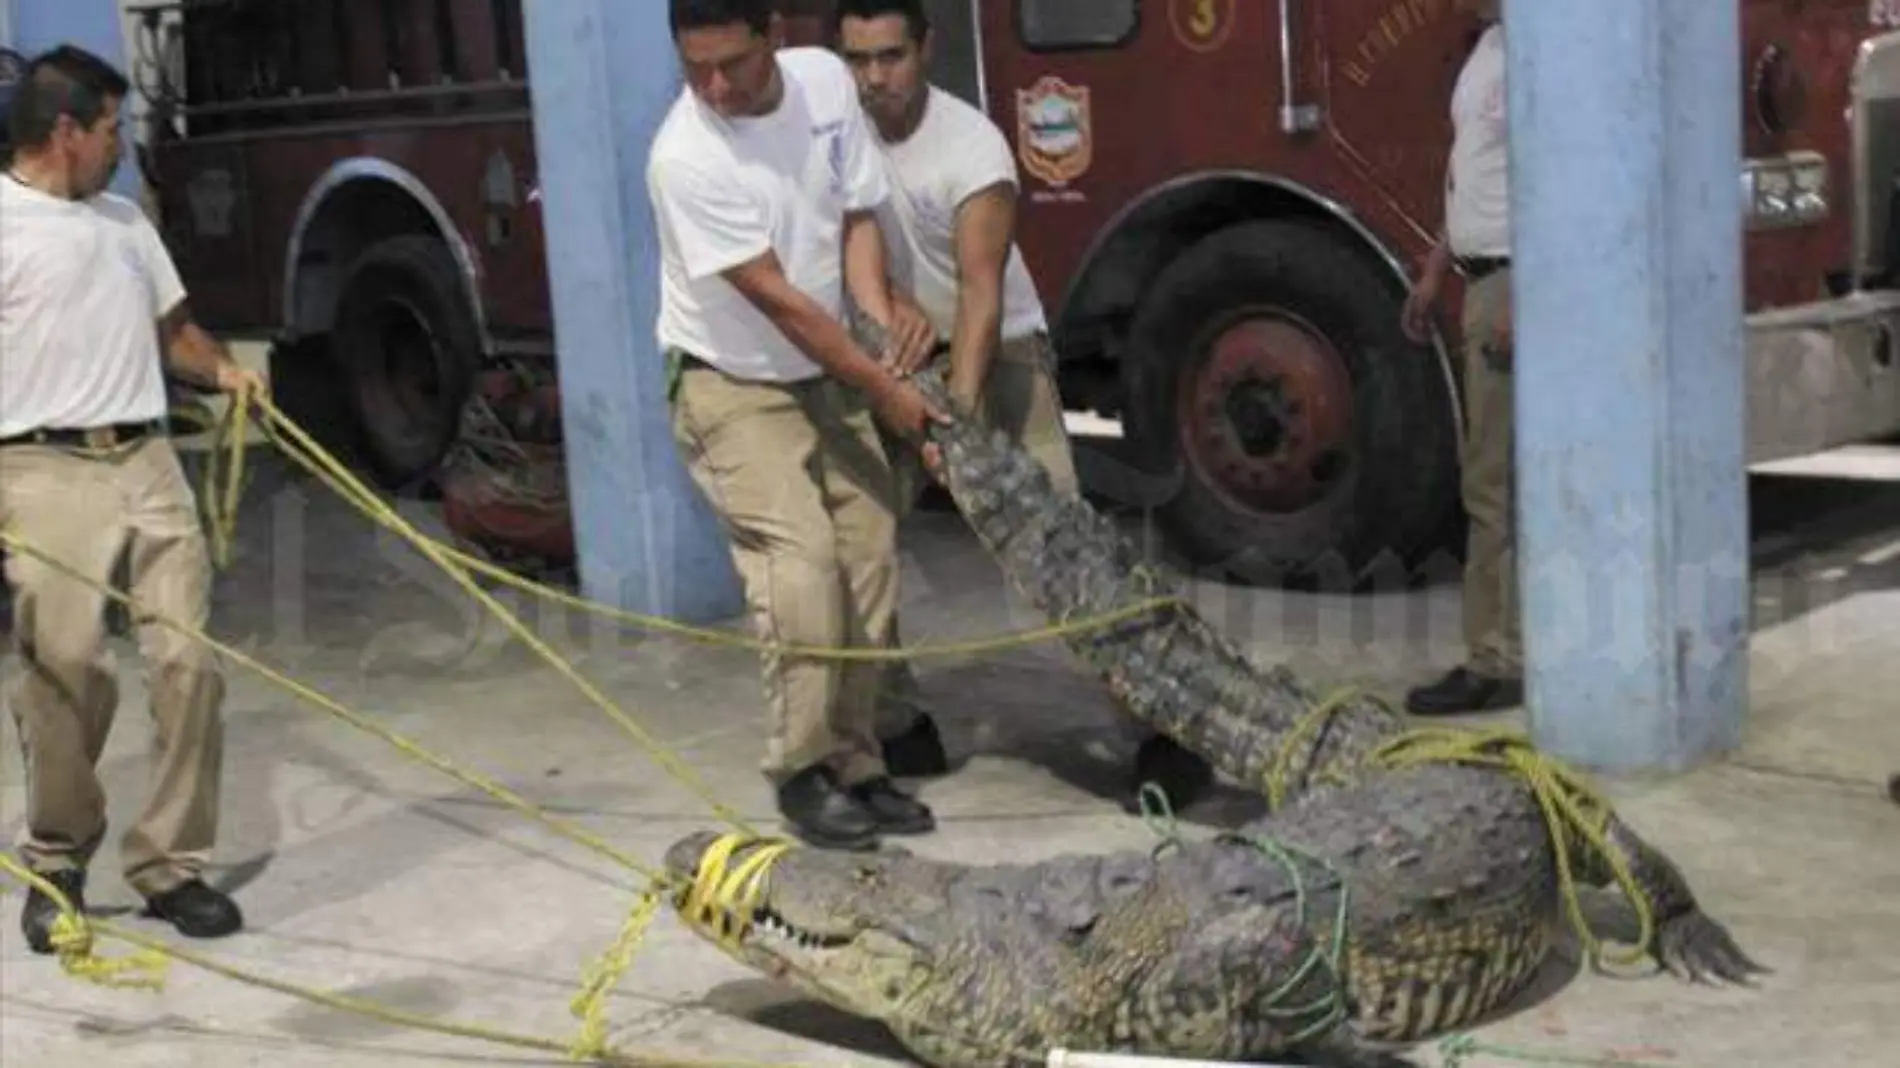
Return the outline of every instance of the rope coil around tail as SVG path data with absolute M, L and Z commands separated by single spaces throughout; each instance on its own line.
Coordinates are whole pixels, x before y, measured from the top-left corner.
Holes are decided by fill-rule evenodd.
M 1476 731 L 1458 728 L 1419 728 L 1406 731 L 1379 747 L 1367 758 L 1370 766 L 1393 769 L 1437 763 L 1455 763 L 1504 769 L 1519 778 L 1536 797 L 1549 827 L 1561 894 L 1577 935 L 1599 967 L 1606 961 L 1633 966 L 1643 960 L 1658 933 L 1653 908 L 1624 855 L 1610 843 L 1607 829 L 1614 810 L 1608 801 L 1561 761 L 1537 749 L 1528 737 L 1515 730 Z M 1572 858 L 1573 834 L 1601 857 L 1616 884 L 1637 914 L 1640 932 L 1632 948 L 1612 954 L 1585 917 Z

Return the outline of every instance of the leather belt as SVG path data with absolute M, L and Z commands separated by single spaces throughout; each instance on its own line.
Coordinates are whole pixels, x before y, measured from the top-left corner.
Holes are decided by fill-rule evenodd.
M 1460 271 L 1469 281 L 1477 281 L 1495 272 L 1509 267 L 1511 262 L 1508 257 L 1486 256 L 1459 258 L 1457 262 Z
M 109 449 L 161 433 L 165 424 L 160 420 L 118 423 L 86 428 L 39 428 L 0 438 L 0 447 L 29 444 L 62 447 L 80 447 L 96 449 Z

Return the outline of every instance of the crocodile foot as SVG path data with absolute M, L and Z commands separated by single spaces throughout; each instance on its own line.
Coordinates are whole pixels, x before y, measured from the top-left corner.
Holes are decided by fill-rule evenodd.
M 1700 983 L 1715 979 L 1739 985 L 1752 985 L 1752 976 L 1770 974 L 1772 970 L 1752 960 L 1741 948 L 1723 925 L 1698 910 L 1670 918 L 1659 925 L 1655 954 L 1661 964 L 1673 974 L 1692 982 Z
M 1213 769 L 1207 761 L 1165 735 L 1155 734 L 1144 741 L 1137 751 L 1130 789 L 1122 803 L 1126 812 L 1138 815 L 1143 812 L 1145 796 L 1151 788 L 1159 791 L 1170 812 L 1178 813 L 1186 809 L 1207 792 L 1214 780 Z

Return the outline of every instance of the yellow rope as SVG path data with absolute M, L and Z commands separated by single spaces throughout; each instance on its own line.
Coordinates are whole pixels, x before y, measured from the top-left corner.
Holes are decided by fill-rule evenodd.
M 647 875 L 649 882 L 612 945 L 591 965 L 569 1008 L 583 1022 L 577 1038 L 565 1042 L 473 1025 L 442 1022 L 240 971 L 189 951 L 86 917 L 50 882 L 0 854 L 0 871 L 43 892 L 59 909 L 51 935 L 62 968 L 70 975 L 105 986 L 159 989 L 168 960 L 176 958 L 227 978 L 392 1024 L 614 1065 L 699 1068 L 706 1062 L 633 1057 L 607 1045 L 606 997 L 625 974 L 664 895 L 672 893 L 683 918 L 733 952 L 754 916 L 770 867 L 794 847 L 786 841 L 757 837 L 676 759 L 470 578 L 470 569 L 586 610 L 723 644 L 841 659 L 896 659 L 919 656 L 920 649 L 837 650 L 775 645 L 600 606 L 542 587 L 425 538 L 263 398 L 246 392 L 233 397 L 212 452 L 204 501 L 211 518 L 211 544 L 219 566 L 228 566 L 243 483 L 244 435 L 237 430 L 253 405 L 266 414 L 268 436 L 371 519 L 399 533 L 450 574 L 524 641 L 627 729 L 646 750 L 739 830 L 717 839 L 687 886 L 648 869 L 602 840 L 547 813 L 502 786 L 457 766 L 196 629 L 144 609 L 136 600 L 87 576 L 4 530 L 0 542 L 96 589 L 147 619 L 193 638 L 347 722 L 633 871 Z M 1603 836 L 1608 807 L 1552 760 L 1504 736 L 1422 731 L 1400 736 L 1373 755 L 1372 763 L 1392 768 L 1441 760 L 1480 763 L 1514 770 L 1535 789 L 1553 833 L 1567 901 L 1580 932 L 1595 946 L 1578 903 L 1563 830 L 1566 819 L 1602 852 L 1642 915 L 1645 947 L 1654 927 L 1639 887 Z M 1010 636 L 935 648 L 940 655 L 1002 648 L 1097 628 L 1180 602 L 1175 598 L 1159 598 L 1109 615 Z M 1353 691 L 1341 691 L 1317 707 L 1296 726 L 1294 743 L 1339 711 Z M 110 935 L 142 949 L 128 957 L 107 959 L 97 955 L 97 934 Z M 1269 787 L 1279 805 L 1294 744 L 1287 745 L 1276 764 Z M 735 868 L 730 859 L 746 843 L 758 848 Z M 1040 1060 L 1021 1050 L 998 1050 L 1012 1057 Z
M 54 902 L 59 912 L 49 934 L 59 964 L 67 974 L 105 987 L 161 989 L 166 963 L 164 955 L 148 951 L 121 958 L 104 958 L 97 955 L 92 930 L 86 918 L 78 912 L 70 898 L 53 883 L 4 854 L 0 854 L 0 870 L 38 890 Z
M 1325 697 L 1297 721 L 1278 751 L 1265 783 L 1270 809 L 1276 811 L 1283 807 L 1290 784 L 1293 761 L 1308 736 L 1320 730 L 1325 723 L 1344 710 L 1346 704 L 1356 698 L 1377 699 L 1370 691 L 1358 686 L 1344 686 Z M 1348 778 L 1335 762 L 1313 772 L 1314 779 L 1335 785 L 1344 785 Z
M 404 523 L 383 500 L 357 480 L 263 396 L 247 396 L 234 399 L 220 424 L 211 455 L 232 454 L 229 460 L 215 459 L 207 467 L 203 497 L 219 560 L 228 562 L 242 489 L 243 419 L 251 407 L 261 414 L 265 434 L 284 455 L 308 471 L 371 520 L 401 534 L 440 563 L 446 560 L 511 588 L 580 611 L 648 630 L 668 633 L 706 644 L 822 660 L 847 661 L 905 661 L 936 657 L 959 657 L 1005 651 L 1102 629 L 1184 603 L 1179 596 L 1158 596 L 1087 618 L 980 638 L 888 648 L 846 648 L 771 642 L 720 629 L 696 626 L 600 603 L 535 582 L 448 545 L 429 539 Z
M 1456 728 L 1421 728 L 1409 730 L 1384 744 L 1369 757 L 1369 764 L 1385 768 L 1413 767 L 1435 763 L 1454 763 L 1495 768 L 1513 773 L 1535 794 L 1549 827 L 1562 895 L 1576 934 L 1599 964 L 1606 960 L 1632 965 L 1643 960 L 1656 934 L 1652 906 L 1622 853 L 1609 843 L 1607 827 L 1613 811 L 1611 804 L 1561 761 L 1541 751 L 1521 732 L 1507 729 L 1478 731 Z M 1631 950 L 1609 955 L 1584 915 L 1578 883 L 1572 868 L 1572 832 L 1601 857 L 1638 916 L 1639 934 Z
M 783 839 L 763 839 L 737 834 L 725 834 L 709 846 L 701 858 L 694 879 L 678 900 L 678 910 L 683 920 L 708 934 L 727 952 L 737 952 L 742 937 L 753 922 L 757 903 L 764 891 L 770 867 L 795 847 Z M 747 844 L 756 844 L 758 848 L 735 869 L 729 868 L 733 854 Z
M 571 840 L 630 870 L 655 877 L 652 871 L 635 859 L 592 834 L 545 811 L 496 782 L 478 774 L 464 770 L 395 731 L 278 672 L 240 650 L 170 616 L 149 610 L 138 600 L 91 579 L 59 559 L 5 531 L 0 531 L 0 543 L 24 556 L 31 557 L 74 580 L 94 587 L 108 598 L 125 605 L 134 617 L 162 625 L 204 645 L 351 725 L 376 736 L 408 756 L 477 789 Z
M 216 500 L 213 528 L 223 531 L 211 537 L 212 543 L 227 552 L 234 539 L 235 510 L 241 487 L 244 434 L 240 432 L 246 413 L 254 406 L 265 412 L 278 430 L 309 456 L 305 458 L 324 479 L 370 518 L 401 535 L 450 576 L 548 664 L 553 667 L 621 727 L 672 776 L 709 805 L 722 821 L 746 830 L 746 822 L 716 796 L 690 767 L 668 750 L 473 579 L 466 568 L 458 564 L 442 546 L 422 534 L 264 398 L 246 389 L 233 396 L 212 455 L 228 448 L 232 456 L 226 487 L 228 501 L 209 493 L 206 500 Z M 216 473 L 215 462 L 206 471 Z

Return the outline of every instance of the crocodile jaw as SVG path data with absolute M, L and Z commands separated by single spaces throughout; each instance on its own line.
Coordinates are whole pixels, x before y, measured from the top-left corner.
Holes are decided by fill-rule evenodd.
M 712 904 L 698 915 L 686 915 L 684 891 L 674 899 L 689 927 L 746 966 L 791 985 L 842 1010 L 882 1019 L 928 982 L 937 961 L 931 946 L 927 898 L 916 898 L 918 913 L 906 913 L 899 883 L 928 880 L 935 864 L 896 851 L 866 857 L 798 848 L 784 854 L 766 872 L 749 916 Z M 687 886 L 698 876 L 703 859 L 719 837 L 712 832 L 696 832 L 677 841 L 666 854 L 668 873 Z M 738 865 L 756 846 L 736 849 L 727 865 Z

